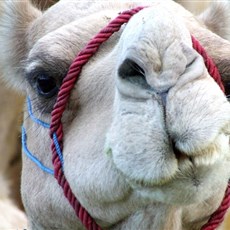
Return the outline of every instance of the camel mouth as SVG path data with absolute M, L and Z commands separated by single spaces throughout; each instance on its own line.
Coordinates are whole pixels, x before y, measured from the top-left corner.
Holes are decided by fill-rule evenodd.
M 172 142 L 172 146 L 173 152 L 177 160 L 180 161 L 188 158 L 187 154 L 184 153 L 184 152 L 177 148 L 176 144 L 173 140 Z
M 178 172 L 180 175 L 185 168 L 183 166 L 181 169 L 181 166 L 185 163 L 183 162 L 189 162 L 189 170 L 187 167 L 187 170 L 191 171 L 191 167 L 194 167 L 194 161 L 193 157 L 189 156 L 189 155 L 182 151 L 177 147 L 176 142 L 172 141 L 171 147 L 172 149 L 172 155 L 173 153 L 178 163 L 177 168 L 172 174 L 168 174 L 167 177 L 162 177 L 158 180 L 151 181 L 151 180 L 128 178 L 129 181 L 132 185 L 133 186 L 137 188 L 142 188 L 151 189 L 155 187 L 163 186 L 169 183 L 170 183 L 178 176 Z M 188 167 L 188 163 L 186 164 Z M 126 177 L 128 176 L 126 175 L 125 175 Z
M 184 162 L 191 162 L 189 163 L 190 167 L 194 164 L 193 159 L 193 158 L 189 156 L 185 153 L 181 151 L 176 147 L 175 143 L 172 144 L 173 153 L 178 163 L 177 169 L 174 171 L 175 172 L 166 176 L 168 177 L 162 177 L 158 179 L 160 180 L 155 180 L 156 178 L 154 180 L 154 181 L 142 179 L 143 180 L 136 180 L 133 178 L 129 178 L 129 180 L 134 187 L 138 187 L 150 189 L 156 187 L 163 186 L 167 184 L 172 182 L 173 180 L 177 178 L 179 172 L 179 174 L 181 174 L 184 168 L 183 166 L 181 169 L 181 164 L 183 165 Z M 127 178 L 127 175 L 126 176 Z

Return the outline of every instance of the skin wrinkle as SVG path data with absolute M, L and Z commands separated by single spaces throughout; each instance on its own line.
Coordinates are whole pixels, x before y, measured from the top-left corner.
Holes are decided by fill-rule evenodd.
M 204 68 L 203 60 L 192 48 L 190 33 L 195 34 L 197 39 L 203 41 L 209 35 L 220 49 L 216 51 L 207 42 L 206 46 L 215 60 L 225 58 L 230 49 L 229 42 L 221 40 L 206 29 L 202 30 L 201 26 L 191 14 L 172 1 L 160 1 L 156 3 L 147 1 L 154 6 L 142 11 L 133 17 L 127 25 L 104 44 L 95 55 L 84 67 L 80 77 L 71 94 L 70 102 L 63 117 L 64 139 L 63 155 L 64 159 L 65 175 L 74 193 L 82 204 L 105 230 L 125 229 L 168 230 L 185 230 L 194 225 L 194 229 L 199 229 L 204 222 L 219 206 L 230 174 L 227 145 L 222 130 L 229 122 L 229 105 L 223 94 Z M 21 21 L 14 21 L 14 16 L 21 12 L 21 8 L 28 7 L 27 14 L 38 15 L 37 19 L 28 24 L 26 41 L 21 41 L 21 47 L 29 46 L 29 53 L 25 49 L 25 55 L 16 64 L 17 68 L 31 70 L 39 68 L 61 79 L 65 74 L 74 57 L 95 34 L 120 12 L 139 3 L 113 2 L 94 2 L 89 8 L 86 2 L 61 1 L 41 15 L 26 1 L 18 2 L 8 15 L 12 15 L 12 22 L 20 26 Z M 27 157 L 23 156 L 22 189 L 23 200 L 30 222 L 29 229 L 52 229 L 53 227 L 70 230 L 83 228 L 70 207 L 55 179 L 35 167 Z M 162 104 L 162 95 L 157 95 L 156 90 L 138 86 L 140 80 L 121 78 L 118 74 L 119 67 L 127 57 L 131 57 L 143 70 L 150 80 L 154 79 L 156 84 L 163 85 L 171 73 L 175 78 L 169 86 L 166 105 Z M 49 131 L 31 122 L 26 111 L 24 125 L 28 133 L 28 148 L 48 166 L 52 168 L 52 158 L 50 151 Z M 35 115 L 46 122 L 50 122 L 50 114 L 43 110 L 47 106 L 26 81 L 23 76 L 12 73 L 4 77 L 17 87 L 17 82 L 24 81 L 24 87 L 31 98 Z M 10 55 L 14 50 L 13 44 L 7 43 L 13 36 L 15 40 L 19 34 L 14 34 L 14 30 L 10 30 L 6 36 L 0 33 L 0 49 L 9 61 Z M 182 137 L 184 143 L 179 143 L 177 147 L 183 154 L 177 158 L 173 152 L 170 136 L 177 142 L 181 142 Z M 158 58 L 160 67 L 155 68 L 164 75 L 158 77 L 152 67 L 155 63 Z M 213 158 L 212 154 L 215 148 L 223 151 Z M 199 152 L 204 146 L 208 148 L 197 156 L 192 151 Z M 177 39 L 177 48 L 169 49 Z M 204 208 L 201 204 L 206 202 L 209 206 Z M 183 57 L 183 66 L 180 61 L 179 57 Z M 0 32 L 2 31 L 0 15 Z M 39 103 L 45 107 L 39 108 Z M 163 26 L 168 30 L 162 31 Z M 110 154 L 105 153 L 109 148 Z M 225 43 L 226 47 L 219 45 Z M 140 22 L 145 22 L 139 27 Z M 169 15 L 168 19 L 163 16 Z M 80 9 L 81 6 L 87 10 Z M 130 48 L 134 47 L 130 53 Z M 46 102 L 51 103 L 51 99 Z

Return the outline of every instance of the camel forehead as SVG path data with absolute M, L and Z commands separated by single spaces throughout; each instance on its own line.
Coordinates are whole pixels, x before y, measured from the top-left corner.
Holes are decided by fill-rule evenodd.
M 163 4 L 158 4 L 153 6 L 145 8 L 137 14 L 132 17 L 130 21 L 126 27 L 126 33 L 129 41 L 135 41 L 133 40 L 140 41 L 144 40 L 147 38 L 152 41 L 155 45 L 159 47 L 163 44 L 166 46 L 170 43 L 174 43 L 175 39 L 184 40 L 189 43 L 191 43 L 189 34 L 188 30 L 183 22 L 183 20 L 176 12 L 171 9 L 169 9 L 167 5 Z M 139 36 L 135 36 L 136 33 Z
M 105 26 L 123 10 L 135 7 L 142 4 L 134 3 L 130 4 L 126 3 L 121 4 L 112 2 L 111 4 L 90 2 L 89 7 L 88 5 L 89 10 L 86 10 L 86 3 L 77 4 L 77 2 L 61 1 L 52 7 L 40 18 L 35 22 L 30 32 L 31 49 L 33 46 L 33 53 L 49 53 L 52 57 L 52 52 L 56 56 L 62 56 L 61 52 L 58 54 L 59 50 L 66 50 L 64 43 L 68 43 L 77 48 L 70 48 L 75 51 L 67 54 L 63 53 L 64 57 L 68 57 L 72 60 L 78 49 L 83 48 L 86 43 L 102 28 Z M 182 18 L 178 17 L 174 4 L 170 1 L 163 2 L 154 1 L 154 3 L 152 2 L 150 7 L 144 9 L 132 18 L 129 23 L 130 25 L 125 34 L 129 34 L 127 39 L 133 40 L 134 39 L 138 40 L 140 35 L 149 39 L 152 40 L 153 36 L 158 39 L 155 40 L 157 48 L 166 47 L 168 46 L 176 39 L 182 40 L 187 43 L 191 44 L 189 33 L 184 24 Z M 44 28 L 40 26 L 43 24 L 47 24 Z M 143 25 L 147 23 L 147 27 Z M 137 34 L 134 37 L 133 34 Z M 37 39 L 34 42 L 33 39 Z

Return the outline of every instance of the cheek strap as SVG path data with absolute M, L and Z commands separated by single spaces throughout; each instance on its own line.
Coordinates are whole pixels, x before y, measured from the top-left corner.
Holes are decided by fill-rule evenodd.
M 27 144 L 27 135 L 26 130 L 23 125 L 21 128 L 21 139 L 22 147 L 23 151 L 29 159 L 35 163 L 41 170 L 49 174 L 54 175 L 54 170 L 47 167 L 32 153 L 29 150 Z M 32 121 L 46 129 L 49 129 L 50 127 L 51 126 L 47 123 L 37 118 L 33 113 L 31 101 L 29 97 L 27 97 L 27 107 L 29 116 Z M 53 136 L 54 143 L 57 151 L 58 156 L 62 166 L 63 171 L 64 169 L 64 161 L 62 153 L 58 142 L 56 133 L 54 133 Z

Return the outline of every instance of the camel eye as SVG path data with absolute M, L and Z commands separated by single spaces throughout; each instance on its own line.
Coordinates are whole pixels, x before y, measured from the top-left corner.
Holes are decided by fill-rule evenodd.
M 57 84 L 55 79 L 51 77 L 44 75 L 39 75 L 36 80 L 36 84 L 37 92 L 42 96 L 46 98 L 50 98 L 55 95 L 57 94 L 58 90 Z

